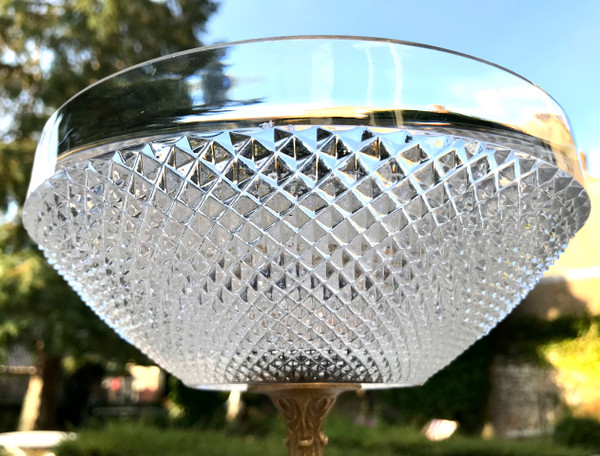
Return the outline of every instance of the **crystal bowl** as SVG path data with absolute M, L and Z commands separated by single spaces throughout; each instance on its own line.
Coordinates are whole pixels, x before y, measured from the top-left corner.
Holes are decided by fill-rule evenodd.
M 38 148 L 24 216 L 25 227 L 53 265 L 92 309 L 122 336 L 188 385 L 216 389 L 275 383 L 359 383 L 366 387 L 419 385 L 489 331 L 519 303 L 587 219 L 590 208 L 579 161 L 566 116 L 556 102 L 534 84 L 503 68 L 465 55 L 421 45 L 387 40 L 339 37 L 298 37 L 233 43 L 193 50 L 141 64 L 97 83 L 68 101 L 48 121 Z

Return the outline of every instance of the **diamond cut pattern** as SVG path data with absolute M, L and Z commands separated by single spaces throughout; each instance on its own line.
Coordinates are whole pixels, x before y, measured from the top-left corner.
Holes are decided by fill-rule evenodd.
M 126 338 L 191 386 L 262 382 L 327 381 L 413 385 L 421 383 L 488 331 L 520 301 L 588 217 L 590 202 L 580 185 L 556 166 L 525 153 L 455 135 L 366 127 L 299 126 L 262 128 L 172 136 L 115 151 L 60 170 L 31 194 L 25 205 L 25 226 L 54 266 L 93 309 Z

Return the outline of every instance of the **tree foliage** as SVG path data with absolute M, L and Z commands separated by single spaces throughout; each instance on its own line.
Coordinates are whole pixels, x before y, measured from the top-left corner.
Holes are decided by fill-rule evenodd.
M 555 382 L 561 390 L 564 399 L 572 412 L 579 416 L 592 416 L 600 419 L 600 391 L 597 386 L 600 378 L 600 325 L 598 321 L 594 321 L 587 328 L 583 328 L 577 337 L 553 341 L 539 347 L 539 352 L 554 368 L 556 372 Z
M 170 53 L 199 46 L 199 37 L 209 16 L 216 10 L 218 4 L 210 0 L 0 0 L 0 349 L 10 343 L 20 343 L 45 356 L 59 357 L 70 356 L 120 357 L 125 358 L 137 354 L 94 315 L 47 264 L 36 247 L 26 234 L 20 221 L 20 209 L 25 198 L 36 144 L 45 121 L 54 110 L 79 91 L 100 79 L 134 64 Z

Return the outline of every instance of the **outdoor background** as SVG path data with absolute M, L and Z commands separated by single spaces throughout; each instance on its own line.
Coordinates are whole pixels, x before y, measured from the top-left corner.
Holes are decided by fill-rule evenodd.
M 449 455 L 588 454 L 600 451 L 600 267 L 600 147 L 596 139 L 600 117 L 600 2 L 516 1 L 491 2 L 471 1 L 376 1 L 108 0 L 0 0 L 0 432 L 33 429 L 67 430 L 80 436 L 55 451 L 58 455 L 284 454 L 280 439 L 285 432 L 266 399 L 245 394 L 239 403 L 223 394 L 189 390 L 157 368 L 105 326 L 51 270 L 24 231 L 20 219 L 36 142 L 48 116 L 75 93 L 101 78 L 139 62 L 203 44 L 272 36 L 317 34 L 370 36 L 421 42 L 462 52 L 500 64 L 526 77 L 550 93 L 568 113 L 589 174 L 589 190 L 594 206 L 590 220 L 558 263 L 513 315 L 422 387 L 342 397 L 327 431 L 333 443 L 328 454 L 440 454 Z M 443 442 L 430 442 L 420 431 L 430 429 L 429 438 L 450 424 L 432 419 L 452 420 L 458 427 L 457 435 Z

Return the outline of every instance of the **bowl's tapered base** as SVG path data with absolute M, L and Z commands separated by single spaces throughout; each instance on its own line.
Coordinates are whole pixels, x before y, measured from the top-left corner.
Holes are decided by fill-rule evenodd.
M 338 395 L 344 392 L 359 389 L 361 385 L 353 384 L 341 384 L 316 383 L 312 384 L 283 384 L 263 385 L 251 387 L 249 391 L 265 394 L 269 396 L 273 403 L 285 418 L 287 430 L 287 437 L 284 442 L 288 447 L 290 456 L 322 456 L 324 446 L 328 443 L 328 438 L 323 432 L 323 428 L 326 417 L 334 404 Z

